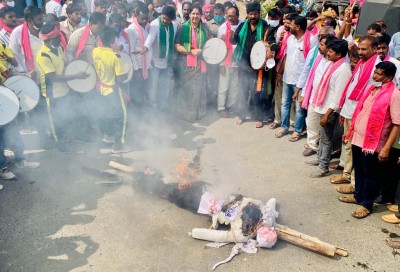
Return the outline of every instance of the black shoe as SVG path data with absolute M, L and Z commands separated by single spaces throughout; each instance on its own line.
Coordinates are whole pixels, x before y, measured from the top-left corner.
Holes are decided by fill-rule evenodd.
M 220 117 L 224 118 L 228 118 L 229 116 L 229 112 L 225 110 L 219 110 L 218 112 L 220 116 Z
M 311 156 L 317 153 L 316 151 L 310 148 L 306 148 L 303 152 L 302 155 L 306 157 Z

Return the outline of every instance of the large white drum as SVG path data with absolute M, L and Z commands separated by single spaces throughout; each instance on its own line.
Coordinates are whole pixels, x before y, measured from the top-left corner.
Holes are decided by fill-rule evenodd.
M 133 62 L 130 56 L 126 53 L 122 51 L 120 51 L 116 53 L 118 57 L 121 61 L 122 62 L 122 66 L 123 74 L 127 74 L 127 78 L 122 82 L 125 83 L 126 83 L 130 81 L 133 75 L 133 70 L 134 72 L 133 66 Z
M 74 75 L 81 72 L 85 72 L 85 73 L 89 74 L 89 77 L 84 79 L 78 79 L 67 81 L 67 85 L 74 91 L 83 93 L 88 92 L 94 89 L 96 85 L 97 79 L 97 75 L 95 70 L 92 65 L 82 60 L 75 60 L 70 63 L 69 63 L 65 69 L 65 75 Z
M 26 112 L 31 110 L 35 108 L 39 102 L 40 94 L 40 90 L 36 83 L 30 78 L 25 76 L 20 75 L 16 75 L 6 79 L 4 86 L 12 90 L 16 94 L 19 99 L 20 109 L 21 112 Z
M 263 68 L 265 63 L 267 54 L 266 52 L 266 48 L 263 41 L 257 41 L 253 46 L 251 51 L 250 58 L 250 62 L 253 69 L 257 70 Z
M 20 109 L 19 100 L 15 93 L 11 90 L 6 87 L 2 86 L 0 86 L 0 126 L 6 125 L 7 124 L 13 120 L 18 114 Z
M 209 64 L 219 64 L 225 60 L 228 51 L 226 45 L 224 41 L 218 38 L 212 38 L 205 42 L 202 54 L 204 61 L 208 63 Z

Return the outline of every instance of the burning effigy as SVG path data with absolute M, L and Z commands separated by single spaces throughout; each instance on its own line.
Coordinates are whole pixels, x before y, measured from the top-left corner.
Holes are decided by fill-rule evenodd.
M 256 253 L 259 248 L 272 248 L 279 238 L 286 241 L 331 257 L 337 254 L 341 256 L 348 256 L 347 250 L 319 240 L 319 239 L 278 224 L 276 220 L 280 214 L 276 211 L 276 199 L 272 198 L 265 202 L 238 194 L 233 194 L 223 197 L 217 197 L 206 190 L 209 183 L 197 179 L 198 171 L 198 166 L 182 157 L 175 170 L 178 183 L 165 183 L 161 175 L 150 167 L 146 167 L 141 171 L 137 171 L 131 167 L 112 161 L 108 164 L 112 168 L 132 175 L 135 189 L 144 193 L 156 195 L 166 199 L 179 207 L 191 212 L 211 216 L 212 225 L 208 228 L 193 228 L 189 235 L 194 238 L 211 242 L 206 246 L 218 248 L 231 243 L 235 243 L 230 255 L 227 259 L 214 265 L 213 270 L 222 264 L 228 262 L 241 251 L 248 253 Z M 221 225 L 225 229 L 219 229 Z

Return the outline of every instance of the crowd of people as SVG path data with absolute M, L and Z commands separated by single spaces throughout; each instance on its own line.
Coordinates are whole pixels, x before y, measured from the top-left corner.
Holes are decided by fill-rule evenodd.
M 78 0 L 51 0 L 43 5 L 45 11 L 32 5 L 25 8 L 23 21 L 17 19 L 15 9 L 4 1 L 0 10 L 1 82 L 12 75 L 24 75 L 30 77 L 40 86 L 41 98 L 37 107 L 29 113 L 46 149 L 53 144 L 63 153 L 67 153 L 70 139 L 87 142 L 92 129 L 98 130 L 104 142 L 113 143 L 112 153 L 130 152 L 130 148 L 125 143 L 127 106 L 139 110 L 145 108 L 157 114 L 169 114 L 190 122 L 196 122 L 206 115 L 207 108 L 214 107 L 222 118 L 235 117 L 237 126 L 252 119 L 258 129 L 267 124 L 269 129 L 276 130 L 275 137 L 282 138 L 288 135 L 288 141 L 295 142 L 304 137 L 306 141 L 303 156 L 316 156 L 306 163 L 314 167 L 310 172 L 310 178 L 328 177 L 331 168 L 342 170 L 342 174 L 330 178 L 331 184 L 342 184 L 336 188 L 343 195 L 338 198 L 341 202 L 358 204 L 351 216 L 359 219 L 367 217 L 373 210 L 374 203 L 387 204 L 393 214 L 383 216 L 383 220 L 390 223 L 400 223 L 400 216 L 396 202 L 396 191 L 400 175 L 400 92 L 398 88 L 400 81 L 400 32 L 389 37 L 384 21 L 372 22 L 364 36 L 358 38 L 354 35 L 359 9 L 353 5 L 343 9 L 324 5 L 302 11 L 282 0 L 278 1 L 265 18 L 260 18 L 261 8 L 257 1 L 246 5 L 246 16 L 240 13 L 235 1 L 228 1 L 222 4 L 203 0 L 184 1 L 178 0 L 123 1 L 103 0 L 86 1 Z M 28 160 L 23 154 L 20 117 L 10 123 L 0 128 L 0 178 L 7 180 L 16 177 L 7 167 L 8 162 L 3 152 L 6 148 L 14 151 L 16 167 L 37 168 L 41 164 Z M 66 82 L 73 80 L 84 80 L 90 76 L 85 71 L 65 76 L 65 66 L 77 59 L 82 60 L 94 67 L 98 78 L 95 90 L 85 93 L 71 91 Z M 220 64 L 212 65 L 205 62 L 202 55 L 205 44 L 210 38 L 219 38 L 226 44 L 227 55 Z M 258 40 L 265 44 L 266 60 L 274 60 L 276 66 L 254 69 L 252 65 L 252 47 Z M 131 59 L 133 74 L 129 79 L 123 68 L 123 51 Z M 340 164 L 332 164 L 331 159 L 340 155 Z

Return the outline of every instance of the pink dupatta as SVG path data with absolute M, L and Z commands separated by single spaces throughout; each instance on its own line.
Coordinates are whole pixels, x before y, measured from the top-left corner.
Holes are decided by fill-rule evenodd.
M 306 85 L 306 91 L 305 89 L 304 98 L 301 107 L 305 109 L 307 109 L 309 105 L 309 101 L 311 97 L 311 95 L 313 88 L 313 82 L 315 75 L 316 69 L 323 58 L 323 56 L 322 54 L 318 54 L 311 69 L 305 87 Z
M 186 58 L 188 68 L 189 67 L 197 67 L 198 61 L 198 56 L 196 56 L 189 54 Z M 193 49 L 197 49 L 197 40 L 195 31 L 193 26 L 191 26 L 191 46 Z M 206 72 L 206 65 L 204 61 L 202 59 L 200 64 L 201 66 L 201 70 L 203 73 Z M 200 25 L 199 26 L 200 28 Z
M 25 21 L 22 27 L 21 34 L 21 45 L 22 49 L 25 59 L 26 66 L 28 71 L 29 72 L 35 69 L 33 56 L 30 44 L 29 33 L 28 25 L 26 21 Z
M 230 67 L 232 66 L 232 59 L 233 47 L 229 40 L 229 32 L 232 28 L 230 23 L 228 20 L 226 23 L 226 24 L 225 43 L 228 51 L 227 54 L 225 61 L 225 66 Z
M 137 29 L 139 34 L 139 37 L 142 47 L 144 46 L 145 40 L 143 31 L 142 27 L 138 22 L 136 17 L 134 17 L 133 20 L 133 22 Z M 147 53 L 146 53 L 142 55 L 142 69 L 143 79 L 147 79 L 148 78 L 148 74 L 147 57 Z M 146 27 L 148 31 L 149 29 L 149 25 L 147 22 Z
M 80 39 L 76 53 L 76 58 L 78 59 L 79 56 L 83 50 L 90 35 L 90 29 L 89 24 L 85 26 L 81 39 Z

